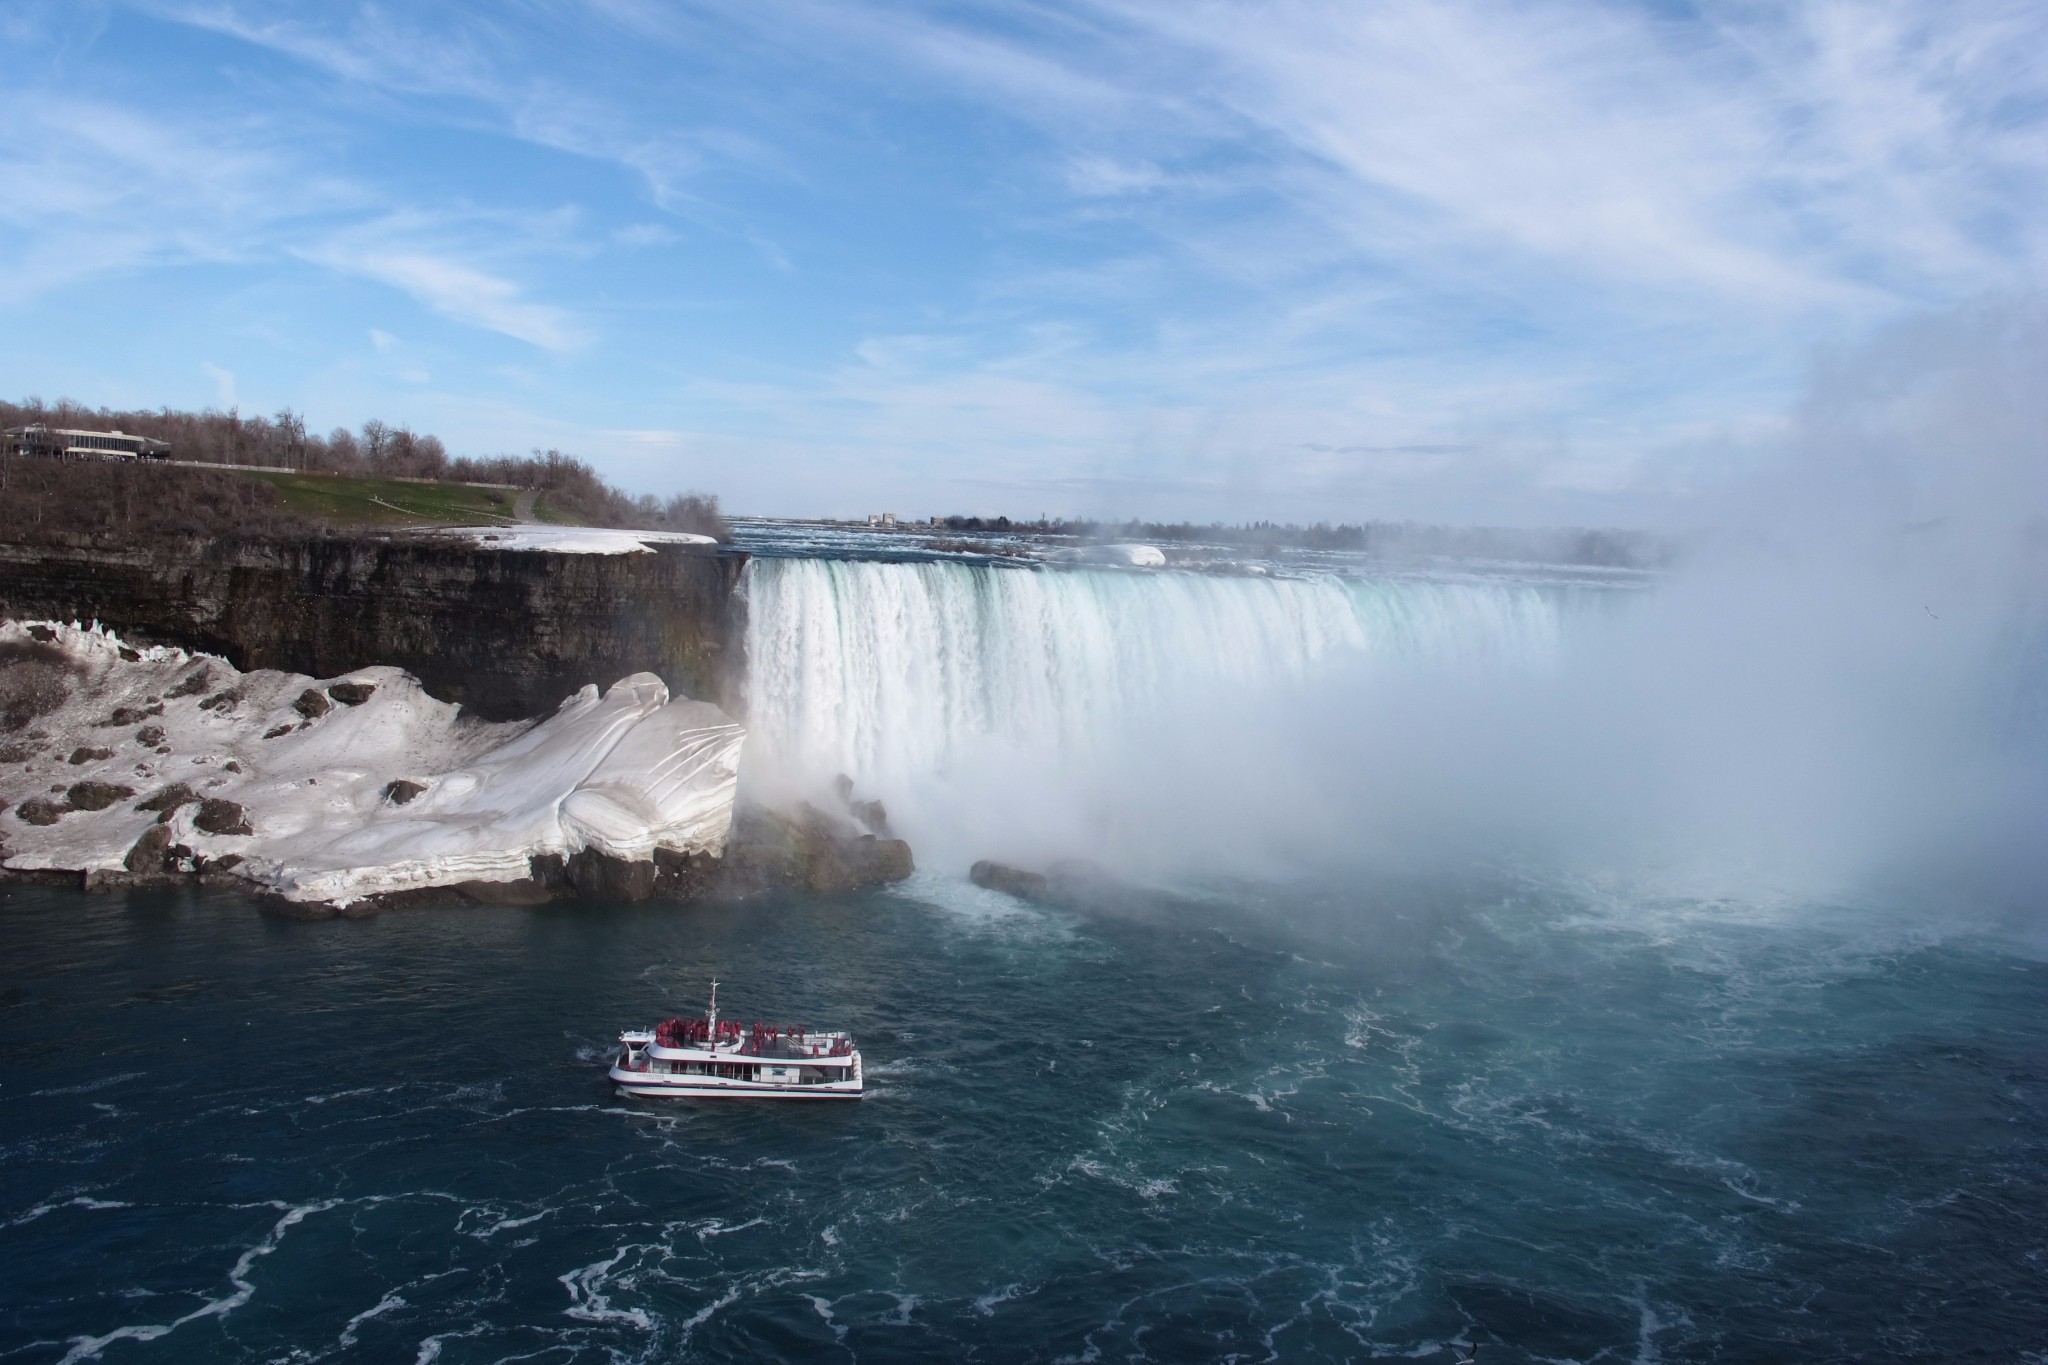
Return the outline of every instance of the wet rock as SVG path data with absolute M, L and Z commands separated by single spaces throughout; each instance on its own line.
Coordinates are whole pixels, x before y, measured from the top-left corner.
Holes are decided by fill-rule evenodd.
M 384 790 L 384 798 L 395 805 L 406 805 L 428 789 L 424 784 L 402 779 L 391 781 Z
M 123 865 L 129 873 L 138 875 L 171 870 L 173 866 L 169 851 L 172 846 L 172 836 L 166 827 L 159 824 L 146 829 L 125 857 Z
M 138 730 L 135 736 L 136 741 L 146 747 L 154 748 L 163 744 L 166 738 L 166 731 L 162 726 L 148 725 Z
M 226 689 L 200 702 L 200 710 L 215 710 L 225 713 L 233 710 L 240 704 L 242 697 L 239 691 L 234 689 Z
M 1046 898 L 1049 883 L 1046 875 L 1021 869 L 991 860 L 983 860 L 975 862 L 970 870 L 970 879 L 978 886 L 1012 895 L 1028 901 L 1037 901 Z
M 854 818 L 871 834 L 884 838 L 891 837 L 891 832 L 885 807 L 879 799 L 849 803 L 849 809 Z
M 969 876 L 977 885 L 1010 894 L 1026 901 L 1094 912 L 1131 913 L 1142 909 L 1146 903 L 1144 893 L 1094 864 L 1076 860 L 1063 860 L 1050 865 L 1043 874 L 985 859 L 973 865 Z
M 753 806 L 739 812 L 718 881 L 717 893 L 726 896 L 746 896 L 789 887 L 831 893 L 902 880 L 915 869 L 909 844 L 858 832 L 850 824 L 806 804 L 793 814 Z
M 372 696 L 376 689 L 374 684 L 355 682 L 342 682 L 331 685 L 327 690 L 330 696 L 336 701 L 349 706 L 358 706 L 365 702 Z
M 249 836 L 254 832 L 247 822 L 243 808 L 239 803 L 219 798 L 206 798 L 200 802 L 201 809 L 194 820 L 195 827 L 205 833 L 221 836 Z
M 73 808 L 86 811 L 101 811 L 136 794 L 133 788 L 95 781 L 87 781 L 74 784 L 68 788 L 66 795 L 69 802 Z
M 647 900 L 654 895 L 659 869 L 654 861 L 628 861 L 612 857 L 593 849 L 584 849 L 566 860 L 565 877 L 570 887 L 582 898 L 635 902 Z
M 82 765 L 89 762 L 101 761 L 112 757 L 113 751 L 109 748 L 94 748 L 80 745 L 70 754 L 68 762 L 73 765 Z
M 686 854 L 658 848 L 653 856 L 657 871 L 655 899 L 669 901 L 696 901 L 716 893 L 719 875 L 723 869 L 723 860 L 708 853 Z
M 238 761 L 231 760 L 223 765 L 225 771 L 238 774 L 244 772 Z
M 0 745 L 0 763 L 25 763 L 31 761 L 40 751 L 34 744 L 17 742 Z
M 200 694 L 210 686 L 212 674 L 210 666 L 202 663 L 198 668 L 187 674 L 162 694 L 167 699 L 176 699 Z
M 265 732 L 263 738 L 272 739 L 286 735 L 292 732 L 295 727 L 290 724 L 282 724 Z
M 16 809 L 15 814 L 22 822 L 32 825 L 43 826 L 54 825 L 60 817 L 70 810 L 69 805 L 60 805 L 43 798 L 31 798 L 22 802 Z
M 332 710 L 333 704 L 327 697 L 317 690 L 309 688 L 303 691 L 293 704 L 293 709 L 309 720 L 319 719 Z
M 229 872 L 243 864 L 245 860 L 243 855 L 231 853 L 214 858 L 195 857 L 188 849 L 184 856 L 194 859 L 194 870 L 201 874 Z
M 136 811 L 149 812 L 161 812 L 160 822 L 167 822 L 175 811 L 182 806 L 200 801 L 199 795 L 187 784 L 179 783 L 162 788 L 135 806 Z
M 40 642 L 49 643 L 54 642 L 56 638 L 55 630 L 50 627 L 42 625 L 32 625 L 28 627 L 28 632 L 32 638 Z
M 819 892 L 834 892 L 901 881 L 909 877 L 915 870 L 910 847 L 906 841 L 863 835 L 852 840 L 838 839 L 823 847 L 812 859 L 805 881 L 806 888 Z
M 123 660 L 129 662 L 140 662 L 142 657 L 139 651 L 127 646 L 118 646 L 118 654 Z

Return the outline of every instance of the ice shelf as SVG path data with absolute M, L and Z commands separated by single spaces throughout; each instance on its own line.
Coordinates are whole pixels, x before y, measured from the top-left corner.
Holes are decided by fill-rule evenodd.
M 326 681 L 266 669 L 244 674 L 219 659 L 161 647 L 135 648 L 101 629 L 43 623 L 37 640 L 25 623 L 0 622 L 0 668 L 36 652 L 68 673 L 63 704 L 0 736 L 0 749 L 28 757 L 0 764 L 0 865 L 19 870 L 119 871 L 158 815 L 137 805 L 182 783 L 198 798 L 237 804 L 250 833 L 224 834 L 202 830 L 200 801 L 179 805 L 166 823 L 171 840 L 208 865 L 238 854 L 234 874 L 290 900 L 343 904 L 392 891 L 527 878 L 533 855 L 571 856 L 586 848 L 638 862 L 661 850 L 721 855 L 731 823 L 744 730 L 714 705 L 676 697 L 651 673 L 632 674 L 602 693 L 588 685 L 541 722 L 483 723 L 426 694 L 414 677 L 395 668 L 368 668 Z M 66 795 L 79 782 L 133 789 L 98 811 Z M 32 823 L 20 808 L 37 799 L 59 812 L 52 823 Z

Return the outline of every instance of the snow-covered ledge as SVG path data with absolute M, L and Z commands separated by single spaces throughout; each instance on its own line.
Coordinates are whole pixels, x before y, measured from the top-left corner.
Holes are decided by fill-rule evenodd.
M 532 524 L 449 528 L 431 533 L 469 541 L 487 549 L 528 550 L 582 554 L 651 554 L 653 546 L 667 544 L 714 546 L 718 543 L 713 537 L 687 532 L 641 531 L 607 528 Z
M 602 693 L 588 685 L 542 722 L 488 723 L 426 695 L 415 678 L 395 668 L 369 668 L 327 681 L 267 670 L 242 674 L 220 659 L 162 647 L 135 648 L 99 628 L 0 622 L 0 676 L 22 681 L 24 664 L 39 667 L 63 700 L 0 736 L 0 865 L 11 870 L 141 875 L 177 870 L 228 871 L 286 900 L 337 905 L 423 888 L 526 881 L 536 856 L 572 857 L 587 849 L 626 862 L 646 862 L 660 849 L 680 855 L 723 854 L 731 823 L 744 730 L 712 704 L 673 697 L 654 674 L 635 674 Z

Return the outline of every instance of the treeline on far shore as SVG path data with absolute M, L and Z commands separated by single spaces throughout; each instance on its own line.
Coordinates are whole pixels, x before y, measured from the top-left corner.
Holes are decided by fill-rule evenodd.
M 19 403 L 0 400 L 0 428 L 39 423 L 55 428 L 122 431 L 168 442 L 174 460 L 234 466 L 270 466 L 303 472 L 503 484 L 542 492 L 554 519 L 592 525 L 695 532 L 731 539 L 715 495 L 690 492 L 659 498 L 651 494 L 634 496 L 608 483 L 587 462 L 553 449 L 535 450 L 529 456 L 452 457 L 439 437 L 372 418 L 355 431 L 339 426 L 324 436 L 308 430 L 304 416 L 287 407 L 272 416 L 242 416 L 239 411 L 123 410 L 92 408 L 66 399 L 50 404 L 31 397 Z M 194 511 L 184 508 L 181 519 L 191 521 Z
M 1216 545 L 1243 549 L 1351 551 L 1398 559 L 1440 556 L 1461 559 L 1490 559 L 1636 569 L 1668 567 L 1675 548 L 1665 540 L 1642 532 L 1615 529 L 1467 527 L 1391 521 L 1354 524 L 1315 523 L 1307 526 L 1261 521 L 1242 524 L 1048 519 L 1014 520 L 1007 517 L 947 516 L 936 522 L 948 531 L 1057 536 L 1092 542 L 1139 541 L 1148 543 Z

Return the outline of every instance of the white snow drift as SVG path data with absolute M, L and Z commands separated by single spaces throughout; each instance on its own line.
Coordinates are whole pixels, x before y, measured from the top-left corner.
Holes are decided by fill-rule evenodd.
M 243 806 L 250 835 L 207 834 L 197 829 L 198 804 L 181 806 L 170 821 L 172 838 L 209 862 L 238 853 L 236 873 L 289 899 L 342 904 L 381 893 L 470 882 L 512 882 L 528 877 L 530 857 L 592 849 L 624 860 L 646 860 L 656 849 L 722 855 L 731 821 L 744 730 L 712 704 L 675 698 L 654 674 L 633 674 L 603 693 L 588 685 L 542 722 L 489 723 L 459 716 L 459 707 L 427 697 L 417 680 L 396 668 L 368 668 L 329 681 L 265 670 L 242 674 L 219 659 L 168 648 L 129 649 L 104 630 L 54 625 L 54 644 L 79 671 L 68 701 L 18 734 L 0 735 L 0 748 L 33 739 L 34 757 L 0 765 L 0 839 L 6 868 L 116 871 L 156 816 L 135 804 L 172 783 Z M 83 779 L 127 786 L 137 794 L 100 811 L 74 809 L 47 826 L 24 822 L 18 807 L 33 797 L 63 803 L 63 791 Z M 329 689 L 344 681 L 374 688 L 357 706 L 333 701 Z M 309 690 L 332 703 L 326 713 L 307 717 L 294 704 Z M 386 794 L 394 780 L 424 788 L 402 805 Z M 0 622 L 0 642 L 27 641 L 26 626 Z M 173 697 L 204 669 L 205 688 Z M 109 723 L 115 709 L 156 713 Z M 70 762 L 78 749 L 111 753 Z
M 486 549 L 541 550 L 553 553 L 608 554 L 652 553 L 652 546 L 663 544 L 717 545 L 715 538 L 695 533 L 633 530 L 530 523 L 487 527 L 456 527 L 434 533 L 469 540 Z

